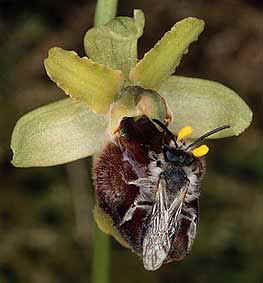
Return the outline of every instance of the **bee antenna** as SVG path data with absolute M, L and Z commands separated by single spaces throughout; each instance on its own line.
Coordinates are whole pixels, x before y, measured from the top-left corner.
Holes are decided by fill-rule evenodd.
M 159 126 L 172 137 L 174 137 L 174 134 L 167 128 L 165 124 L 164 124 L 160 121 L 156 119 L 152 119 L 152 121 L 156 123 L 157 125 L 158 123 L 158 127 Z
M 206 133 L 197 139 L 192 143 L 189 145 L 188 146 L 185 150 L 189 150 L 189 149 L 203 141 L 203 140 L 209 136 L 218 132 L 225 129 L 230 128 L 230 126 L 229 125 L 226 125 L 219 127 Z

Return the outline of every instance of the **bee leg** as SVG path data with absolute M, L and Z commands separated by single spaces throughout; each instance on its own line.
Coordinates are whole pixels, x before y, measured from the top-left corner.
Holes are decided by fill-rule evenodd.
M 188 204 L 189 203 L 194 200 L 200 197 L 200 193 L 195 191 L 194 191 L 190 193 L 187 193 L 185 200 Z
M 128 184 L 130 185 L 134 185 L 138 187 L 139 187 L 139 193 L 134 201 L 134 202 L 127 211 L 124 216 L 120 224 L 121 225 L 122 225 L 126 222 L 132 219 L 133 215 L 137 208 L 144 209 L 144 210 L 149 211 L 152 207 L 156 192 L 157 181 L 158 181 L 157 177 L 152 176 L 148 176 L 146 177 L 142 177 L 137 179 L 133 181 L 129 181 Z
M 188 243 L 187 252 L 189 253 L 191 250 L 193 242 L 196 236 L 197 227 L 196 220 L 197 216 L 194 214 L 192 217 L 188 232 L 187 231 L 188 239 Z
M 158 156 L 155 152 L 151 151 L 149 151 L 148 156 L 149 154 L 149 158 L 153 161 L 157 161 L 158 160 Z
M 186 194 L 185 201 L 188 203 L 200 197 L 200 192 L 199 185 L 197 184 L 192 184 L 194 185 L 190 185 L 188 190 Z
M 182 219 L 185 219 L 189 221 L 190 223 L 189 228 L 187 232 L 188 240 L 187 248 L 187 252 L 188 254 L 191 250 L 193 242 L 196 236 L 197 226 L 197 216 L 195 212 L 196 211 L 191 208 L 184 208 L 184 211 L 189 215 L 182 214 Z
M 132 219 L 134 213 L 137 208 L 134 204 L 127 210 L 127 211 L 122 219 L 120 223 L 120 226 L 124 224 L 126 222 Z
M 134 213 L 137 208 L 143 209 L 145 210 L 149 210 L 152 206 L 152 202 L 145 199 L 146 200 L 135 200 L 133 205 L 132 203 L 131 207 L 127 210 L 127 211 L 124 216 L 121 222 L 120 221 L 120 226 L 124 224 L 126 222 L 132 219 Z
M 126 222 L 132 219 L 134 213 L 137 208 L 142 208 L 140 209 L 148 210 L 152 206 L 152 202 L 154 198 L 154 194 L 156 186 L 156 181 L 149 177 L 144 177 L 146 178 L 139 178 L 136 180 L 128 182 L 129 185 L 134 185 L 139 187 L 139 193 L 134 201 L 134 202 L 127 211 L 124 216 L 121 222 L 120 221 L 120 225 L 122 225 Z
M 138 187 L 139 187 L 140 191 L 140 195 L 142 193 L 150 196 L 154 190 L 156 186 L 157 182 L 157 178 L 156 178 L 152 176 L 142 177 L 135 180 L 130 181 L 126 180 L 124 176 L 122 176 L 122 177 L 128 185 L 134 185 Z
M 135 185 L 139 187 L 140 189 L 140 193 L 146 193 L 144 194 L 148 195 L 148 192 L 154 191 L 152 190 L 156 188 L 156 180 L 152 178 L 148 177 L 144 178 L 138 178 L 137 180 L 128 182 L 129 185 Z

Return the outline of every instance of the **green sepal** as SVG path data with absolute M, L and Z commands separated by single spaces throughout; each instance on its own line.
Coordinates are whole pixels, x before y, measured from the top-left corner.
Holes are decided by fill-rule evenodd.
M 99 229 L 103 232 L 113 237 L 123 246 L 127 248 L 131 248 L 130 247 L 125 239 L 123 239 L 119 232 L 114 225 L 113 222 L 112 218 L 107 214 L 96 204 L 96 205 L 93 212 L 94 214 L 94 218 L 97 224 Z
M 49 166 L 61 164 L 89 156 L 99 151 L 107 141 L 107 137 L 105 131 L 107 123 L 104 117 L 98 116 L 88 109 L 85 104 L 74 101 L 68 98 L 50 104 L 39 108 L 23 116 L 17 123 L 12 134 L 11 145 L 14 154 L 12 162 L 15 167 Z
M 121 72 L 117 70 L 113 70 L 103 65 L 95 63 L 86 57 L 81 58 L 73 51 L 62 50 L 62 48 L 54 47 L 49 50 L 49 55 L 47 59 L 45 59 L 44 63 L 47 73 L 52 80 L 67 94 L 78 101 L 86 103 L 92 111 L 101 114 L 107 113 L 111 104 L 117 100 L 121 86 L 123 82 L 123 77 Z
M 183 54 L 187 53 L 189 45 L 194 41 L 196 41 L 199 35 L 204 30 L 204 21 L 196 18 L 189 17 L 176 23 L 171 30 L 167 32 L 157 44 L 147 53 L 145 55 L 130 72 L 130 80 L 135 82 L 143 87 L 153 89 L 158 89 L 163 81 L 164 82 L 173 73 L 179 64 Z
M 88 30 L 84 38 L 84 45 L 86 53 L 92 60 L 98 63 L 103 64 L 113 69 L 120 70 L 124 73 L 126 79 L 127 79 L 131 68 L 135 66 L 137 62 L 137 40 L 142 35 L 144 26 L 144 13 L 140 10 L 134 10 L 134 18 L 124 17 L 116 17 L 105 25 L 92 28 L 93 29 Z
M 230 125 L 230 128 L 219 132 L 219 133 L 212 135 L 211 138 L 221 138 L 240 134 L 242 132 L 250 125 L 252 118 L 252 113 L 250 109 L 244 101 L 234 91 L 219 83 L 211 81 L 199 79 L 176 76 L 172 76 L 163 84 L 159 90 L 160 95 L 165 98 L 168 109 L 172 114 L 173 118 L 169 127 L 172 131 L 176 132 L 185 126 L 190 125 L 193 129 L 193 133 L 191 134 L 191 138 L 197 138 L 206 132 L 224 125 Z

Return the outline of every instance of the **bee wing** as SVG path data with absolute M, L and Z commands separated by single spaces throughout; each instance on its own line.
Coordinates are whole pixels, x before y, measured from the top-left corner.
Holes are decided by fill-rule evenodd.
M 161 178 L 160 180 L 155 203 L 152 210 L 147 228 L 143 241 L 143 260 L 144 266 L 146 270 L 155 270 L 159 268 L 162 264 L 166 258 L 169 253 L 171 246 L 171 241 L 176 231 L 178 216 L 180 215 L 183 203 L 187 190 L 188 186 L 184 186 L 181 190 L 178 195 L 173 201 L 171 205 L 169 206 L 165 180 Z

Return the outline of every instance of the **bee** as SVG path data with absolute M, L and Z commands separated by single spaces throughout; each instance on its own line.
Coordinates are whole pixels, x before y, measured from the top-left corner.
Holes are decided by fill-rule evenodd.
M 138 117 L 125 117 L 121 122 L 114 141 L 106 146 L 102 153 L 98 158 L 95 165 L 96 205 L 96 211 L 100 211 L 106 218 L 110 219 L 112 230 L 106 229 L 104 224 L 98 223 L 101 228 L 112 235 L 125 246 L 130 248 L 141 257 L 146 270 L 156 270 L 166 263 L 181 260 L 190 252 L 197 233 L 197 227 L 199 223 L 199 202 L 201 181 L 205 173 L 205 156 L 208 151 L 208 147 L 200 144 L 205 138 L 229 127 L 228 125 L 217 128 L 205 134 L 193 142 L 188 142 L 184 139 L 191 134 L 192 130 L 190 126 L 183 128 L 175 135 L 159 120 L 151 120 L 145 116 Z M 101 222 L 97 216 L 97 222 Z

